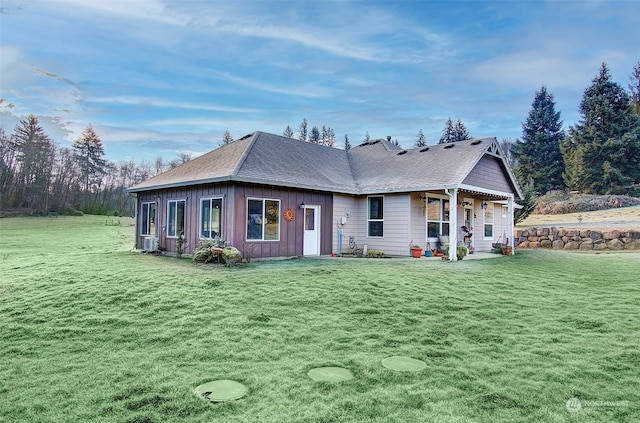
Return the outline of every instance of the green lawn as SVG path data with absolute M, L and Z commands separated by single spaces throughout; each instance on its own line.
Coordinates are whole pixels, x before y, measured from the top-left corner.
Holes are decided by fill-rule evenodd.
M 105 217 L 88 216 L 79 218 L 0 218 L 0 422 L 485 422 L 640 421 L 640 254 L 583 254 L 537 251 L 520 252 L 515 256 L 450 263 L 405 259 L 312 259 L 260 262 L 237 268 L 195 265 L 186 259 L 142 255 L 131 251 L 132 226 L 123 218 L 121 227 L 105 226 Z M 193 388 L 214 379 L 235 379 L 250 388 L 247 396 L 234 402 L 212 404 L 195 396 Z M 350 369 L 356 378 L 339 384 L 317 383 L 306 376 L 316 366 L 341 366 Z M 427 362 L 425 371 L 398 373 L 381 366 L 381 359 L 402 354 Z M 582 410 L 569 414 L 565 403 L 573 396 L 581 400 Z

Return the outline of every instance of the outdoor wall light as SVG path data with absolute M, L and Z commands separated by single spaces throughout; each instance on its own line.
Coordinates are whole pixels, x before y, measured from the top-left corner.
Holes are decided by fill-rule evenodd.
M 303 202 L 299 204 L 299 208 L 302 209 L 306 208 L 305 207 L 305 203 Z
M 488 208 L 487 207 L 487 204 L 484 200 L 481 204 L 481 208 L 484 209 Z

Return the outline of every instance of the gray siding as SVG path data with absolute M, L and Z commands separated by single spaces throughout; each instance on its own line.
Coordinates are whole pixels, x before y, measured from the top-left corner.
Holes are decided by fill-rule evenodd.
M 411 240 L 409 235 L 410 225 L 410 194 L 386 194 L 384 198 L 384 236 L 382 239 L 378 238 L 367 238 L 370 248 L 378 249 L 383 251 L 388 254 L 397 255 L 409 255 L 409 243 Z
M 509 193 L 513 192 L 511 185 L 506 176 L 499 159 L 488 154 L 485 154 L 463 181 L 463 184 Z
M 335 194 L 333 200 L 333 218 L 334 222 L 333 229 L 333 241 L 332 252 L 339 253 L 338 239 L 339 240 L 338 222 L 342 217 L 346 218 L 346 223 L 342 227 L 343 236 L 342 237 L 342 252 L 346 253 L 350 252 L 349 245 L 349 239 L 352 235 L 357 240 L 364 238 L 366 223 L 366 216 L 365 214 L 364 223 L 360 211 L 360 201 L 358 197 L 347 195 Z
M 353 236 L 359 248 L 363 248 L 365 244 L 370 249 L 380 250 L 391 255 L 408 255 L 409 234 L 411 217 L 410 206 L 410 194 L 385 194 L 383 215 L 384 219 L 384 237 L 367 237 L 368 196 L 334 195 L 334 217 L 335 223 L 349 211 L 347 222 L 343 227 L 343 253 L 349 253 L 349 238 Z M 334 231 L 334 243 L 333 248 L 334 252 L 338 252 L 338 232 L 337 225 Z

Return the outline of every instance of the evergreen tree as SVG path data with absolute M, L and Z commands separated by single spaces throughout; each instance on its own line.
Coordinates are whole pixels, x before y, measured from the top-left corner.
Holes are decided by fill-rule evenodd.
M 515 163 L 514 162 L 513 148 L 515 143 L 512 141 L 508 139 L 503 139 L 503 140 L 499 142 L 499 144 L 501 148 L 504 155 L 504 157 L 509 165 L 513 168 Z M 517 139 L 516 142 L 518 141 Z
M 416 140 L 414 145 L 416 148 L 420 148 L 426 146 L 426 138 L 424 134 L 423 133 L 422 129 L 420 129 L 417 135 Z
M 292 129 L 291 129 L 289 125 L 288 124 L 283 133 L 283 137 L 294 138 L 294 134 Z
M 308 141 L 312 143 L 316 143 L 316 144 L 320 143 L 320 136 L 321 138 L 320 132 L 317 126 L 313 126 L 313 127 L 310 132 L 309 135 Z
M 530 214 L 534 212 L 537 205 L 537 201 L 533 184 L 531 181 L 521 186 L 524 197 L 519 203 L 523 208 L 516 209 L 514 215 L 514 219 L 515 223 L 519 223 L 526 219 Z
M 105 172 L 105 167 L 106 163 L 104 157 L 104 150 L 101 140 L 94 130 L 90 123 L 79 138 L 75 140 L 73 145 L 74 155 L 80 169 L 84 184 L 84 191 L 89 192 L 92 184 L 99 184 L 100 178 Z
M 345 150 L 349 150 L 351 149 L 351 145 L 347 134 L 345 134 L 344 139 L 344 148 Z
M 565 183 L 572 189 L 594 194 L 613 193 L 618 192 L 626 184 L 640 180 L 640 117 L 633 112 L 630 97 L 620 85 L 612 81 L 607 66 L 603 63 L 597 76 L 593 79 L 592 84 L 585 90 L 579 109 L 582 118 L 575 126 L 570 127 L 569 134 L 561 145 L 565 163 Z
M 640 61 L 634 66 L 632 74 L 629 78 L 631 82 L 628 86 L 629 87 L 632 105 L 633 110 L 636 115 L 640 116 Z
M 48 210 L 49 190 L 51 182 L 56 150 L 55 145 L 40 125 L 36 116 L 30 114 L 27 118 L 21 119 L 14 131 L 13 139 L 17 153 L 16 160 L 18 164 L 16 183 L 17 194 L 15 198 L 14 206 L 23 207 L 29 207 L 41 212 Z
M 225 145 L 229 144 L 234 141 L 233 137 L 232 136 L 228 130 L 224 130 L 226 131 L 223 133 L 221 145 Z
M 320 132 L 320 141 L 319 143 L 324 145 L 326 140 L 328 140 L 329 136 L 329 128 L 325 125 L 323 125 Z
M 323 125 L 322 127 L 320 144 L 328 146 L 333 146 L 335 143 L 335 135 L 334 130 L 330 127 Z
M 455 123 L 453 131 L 453 140 L 454 142 L 472 139 L 466 127 L 463 122 L 459 119 Z
M 367 130 L 365 137 L 363 141 L 365 143 L 369 142 L 370 140 L 371 139 L 369 134 Z
M 0 207 L 13 205 L 15 189 L 15 179 L 17 176 L 17 165 L 16 156 L 18 152 L 16 144 L 11 136 L 7 135 L 2 127 L 0 127 Z
M 299 126 L 298 135 L 298 139 L 302 141 L 307 141 L 307 121 L 304 117 Z
M 562 176 L 564 170 L 564 163 L 562 154 L 560 150 L 560 145 L 565 135 L 562 129 L 562 122 L 560 118 L 560 111 L 556 112 L 554 99 L 552 94 L 548 92 L 546 87 L 542 86 L 540 90 L 536 92 L 528 117 L 522 126 L 523 130 L 522 141 L 517 140 L 512 148 L 515 164 L 515 171 L 522 186 L 531 181 L 534 191 L 543 194 L 549 190 L 564 189 L 564 184 Z
M 454 142 L 455 140 L 455 131 L 452 119 L 450 116 L 445 124 L 442 135 L 439 141 L 439 144 L 446 143 Z

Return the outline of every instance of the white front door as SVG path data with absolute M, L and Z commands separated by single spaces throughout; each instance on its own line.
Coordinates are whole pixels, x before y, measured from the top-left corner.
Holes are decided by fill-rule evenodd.
M 466 226 L 468 231 L 471 235 L 471 237 L 465 238 L 465 234 L 463 231 L 463 242 L 468 246 L 472 246 L 474 241 L 472 236 L 473 232 L 474 218 L 474 212 L 472 202 L 470 206 L 465 205 L 464 210 L 464 226 Z
M 320 255 L 320 205 L 306 205 L 304 209 L 304 228 L 303 251 L 303 255 Z

